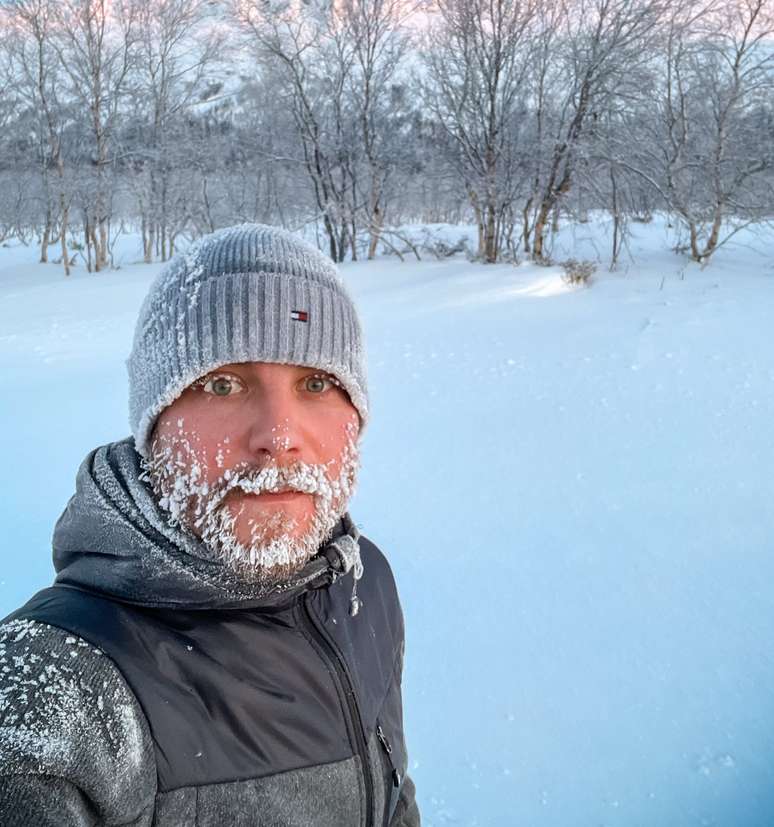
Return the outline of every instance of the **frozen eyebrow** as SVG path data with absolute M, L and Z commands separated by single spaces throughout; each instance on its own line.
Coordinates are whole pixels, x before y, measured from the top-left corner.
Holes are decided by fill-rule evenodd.
M 236 388 L 246 389 L 248 386 L 246 381 L 236 373 L 226 370 L 214 370 L 195 380 L 188 387 L 198 390 L 204 390 L 206 385 L 210 382 L 220 377 L 228 379 Z

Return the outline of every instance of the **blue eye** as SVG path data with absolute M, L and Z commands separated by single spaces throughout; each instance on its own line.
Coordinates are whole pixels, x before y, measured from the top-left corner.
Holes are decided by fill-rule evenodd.
M 239 379 L 230 375 L 219 374 L 208 377 L 202 384 L 204 391 L 217 396 L 224 397 L 230 396 L 240 392 L 244 387 Z
M 327 378 L 317 375 L 306 377 L 305 384 L 306 389 L 316 394 L 321 393 L 326 390 L 328 386 L 333 386 L 333 382 Z

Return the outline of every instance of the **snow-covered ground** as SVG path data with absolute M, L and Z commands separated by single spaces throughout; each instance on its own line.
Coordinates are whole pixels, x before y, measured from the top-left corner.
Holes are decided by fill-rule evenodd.
M 633 254 L 614 275 L 601 270 L 589 289 L 567 289 L 557 268 L 386 259 L 342 266 L 343 274 L 361 308 L 368 345 L 373 418 L 365 439 L 361 482 L 351 510 L 361 529 L 389 554 L 399 582 L 406 620 L 405 716 L 412 771 L 426 824 L 546 827 L 770 827 L 774 822 L 774 238 L 742 235 L 704 271 L 669 252 L 660 223 L 634 226 Z M 56 265 L 37 266 L 33 249 L 0 248 L 0 369 L 2 378 L 0 517 L 4 535 L 0 611 L 6 613 L 51 579 L 49 542 L 52 526 L 71 492 L 76 467 L 89 448 L 127 434 L 125 363 L 138 304 L 159 266 L 132 265 L 134 249 L 127 239 L 119 272 L 63 277 Z M 603 225 L 567 229 L 560 244 L 580 258 L 607 246 Z

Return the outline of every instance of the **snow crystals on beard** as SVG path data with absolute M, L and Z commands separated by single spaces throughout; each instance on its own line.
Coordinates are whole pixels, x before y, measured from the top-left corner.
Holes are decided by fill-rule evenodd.
M 180 430 L 174 435 L 158 435 L 152 442 L 150 461 L 143 461 L 143 479 L 150 483 L 160 506 L 167 513 L 170 524 L 200 538 L 210 553 L 246 581 L 273 584 L 283 582 L 302 569 L 329 538 L 354 491 L 359 463 L 359 452 L 355 437 L 357 430 L 352 424 L 346 424 L 347 440 L 339 459 L 339 473 L 335 479 L 329 479 L 325 464 L 311 464 L 299 460 L 283 467 L 273 462 L 260 470 L 245 462 L 223 471 L 210 484 L 206 480 L 208 468 L 202 451 L 196 448 L 197 436 Z M 269 513 L 261 521 L 249 518 L 250 542 L 242 544 L 237 535 L 237 523 L 245 508 L 244 502 L 234 514 L 232 492 L 255 494 L 290 489 L 313 495 L 314 511 L 304 532 L 297 537 L 293 535 L 297 521 L 280 508 Z

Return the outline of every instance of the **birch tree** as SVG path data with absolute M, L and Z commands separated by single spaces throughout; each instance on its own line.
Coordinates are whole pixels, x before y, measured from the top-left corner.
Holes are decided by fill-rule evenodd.
M 674 6 L 666 24 L 653 92 L 644 116 L 638 119 L 638 140 L 630 147 L 620 147 L 621 162 L 648 182 L 661 195 L 664 205 L 676 215 L 687 231 L 689 255 L 697 262 L 706 262 L 721 245 L 746 225 L 770 215 L 772 204 L 771 172 L 774 167 L 771 114 L 774 109 L 774 16 L 767 0 L 732 0 L 728 3 L 685 1 Z
M 35 126 L 39 168 L 45 204 L 45 210 L 40 245 L 41 251 L 40 262 L 48 262 L 48 247 L 52 242 L 59 241 L 65 274 L 69 276 L 70 266 L 67 245 L 67 234 L 69 218 L 69 194 L 66 180 L 63 144 L 67 108 L 63 100 L 62 69 L 51 43 L 56 33 L 55 8 L 52 0 L 11 0 L 0 12 L 0 23 L 7 32 L 6 48 L 11 61 L 8 67 L 13 78 L 17 100 L 24 100 L 33 115 L 32 121 Z
M 84 230 L 87 246 L 94 249 L 94 268 L 99 271 L 108 265 L 109 247 L 109 222 L 111 215 L 111 193 L 114 138 L 135 49 L 136 29 L 134 6 L 127 0 L 58 0 L 51 5 L 55 8 L 56 30 L 50 40 L 69 79 L 69 94 L 88 115 L 90 131 L 93 195 Z
M 393 93 L 392 83 L 398 79 L 400 64 L 404 60 L 409 43 L 404 24 L 415 8 L 404 0 L 344 0 L 340 8 L 340 13 L 354 48 L 353 70 L 349 75 L 349 89 L 359 127 L 364 169 L 364 174 L 359 186 L 362 196 L 355 196 L 362 205 L 369 237 L 368 258 L 373 259 L 385 223 L 386 189 L 397 161 L 394 142 L 395 131 L 399 126 L 402 108 L 398 99 Z
M 515 129 L 525 94 L 525 81 L 530 63 L 530 41 L 536 9 L 534 0 L 437 0 L 435 17 L 427 34 L 425 59 L 427 74 L 425 89 L 426 105 L 449 136 L 455 149 L 454 159 L 468 195 L 478 225 L 479 255 L 486 262 L 498 261 L 504 242 L 504 219 L 515 198 L 514 188 L 519 179 L 513 166 Z
M 575 0 L 563 17 L 556 56 L 558 71 L 555 84 L 554 117 L 549 133 L 549 158 L 545 176 L 539 185 L 532 243 L 533 256 L 539 261 L 545 254 L 545 237 L 551 215 L 571 188 L 587 130 L 598 114 L 618 101 L 637 94 L 636 80 L 641 66 L 649 59 L 663 5 L 656 0 Z
M 354 202 L 355 188 L 353 182 L 356 127 L 347 93 L 355 56 L 354 45 L 333 5 L 290 2 L 273 4 L 258 0 L 236 0 L 232 10 L 252 44 L 265 76 L 274 83 L 277 96 L 292 112 L 302 155 L 301 161 L 310 181 L 319 216 L 322 220 L 331 259 L 342 262 L 346 253 L 356 242 L 352 236 L 354 216 L 358 205 Z
M 134 154 L 134 170 L 139 173 L 133 185 L 138 199 L 145 262 L 151 262 L 156 248 L 162 261 L 170 256 L 176 228 L 170 202 L 173 175 L 185 175 L 185 165 L 174 161 L 186 142 L 185 125 L 181 118 L 194 102 L 205 95 L 208 71 L 219 55 L 226 39 L 224 28 L 211 25 L 210 4 L 205 0 L 143 0 L 135 5 L 137 49 L 136 68 L 132 78 L 138 118 L 147 125 L 140 146 Z

